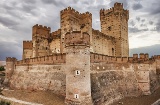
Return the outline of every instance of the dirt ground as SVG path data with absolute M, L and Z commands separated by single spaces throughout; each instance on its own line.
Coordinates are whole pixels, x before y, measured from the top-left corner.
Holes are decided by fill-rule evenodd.
M 31 102 L 47 105 L 65 105 L 64 103 L 65 97 L 61 96 L 58 96 L 49 91 L 33 91 L 13 90 L 15 91 L 7 90 L 3 90 L 2 93 L 4 96 L 9 97 L 13 97 L 20 100 Z M 125 98 L 120 100 L 119 101 L 112 104 L 113 105 L 150 105 L 159 99 L 160 99 L 160 87 L 159 89 L 155 91 L 152 95 L 148 96 L 132 97 Z
M 46 92 L 42 91 L 30 91 L 14 90 L 15 91 L 7 90 L 3 90 L 2 94 L 7 97 L 13 98 L 13 97 L 17 99 L 29 102 L 40 103 L 38 104 L 49 105 L 65 105 L 64 103 L 65 97 L 59 96 L 56 95 L 49 91 L 44 91 Z
M 160 88 L 155 91 L 155 92 L 148 96 L 144 96 L 134 97 L 129 97 L 122 99 L 117 102 L 116 102 L 111 105 L 151 105 L 152 104 L 159 99 L 160 99 Z

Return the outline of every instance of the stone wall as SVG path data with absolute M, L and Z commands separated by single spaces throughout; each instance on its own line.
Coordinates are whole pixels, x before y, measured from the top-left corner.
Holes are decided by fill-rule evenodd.
M 61 30 L 59 29 L 56 31 L 51 33 L 51 37 L 49 41 L 49 44 L 50 54 L 56 53 L 60 53 L 61 49 L 60 51 L 61 46 L 60 48 L 61 44 L 61 37 L 60 39 L 61 34 Z
M 108 104 L 113 102 L 124 97 L 132 96 L 147 95 L 151 94 L 154 91 L 159 87 L 159 84 L 158 79 L 156 75 L 156 67 L 155 63 L 151 64 L 147 64 L 129 63 L 91 63 L 91 80 L 92 96 L 94 104 L 97 105 L 104 103 L 106 103 Z
M 71 81 L 78 81 L 76 87 L 78 90 L 81 85 L 84 81 L 81 77 L 85 78 L 89 77 L 86 73 L 82 73 L 86 70 L 90 70 L 88 68 L 81 71 L 82 67 L 85 67 L 89 63 L 86 59 L 90 58 L 90 65 L 91 75 L 90 73 L 91 79 L 91 90 L 93 102 L 95 105 L 99 105 L 103 103 L 107 103 L 108 104 L 113 102 L 124 97 L 133 96 L 145 95 L 149 95 L 158 88 L 160 83 L 159 79 L 160 75 L 159 73 L 160 63 L 159 56 L 154 56 L 155 60 L 151 59 L 152 62 L 146 62 L 141 55 L 140 58 L 136 58 L 137 60 L 135 63 L 135 57 L 131 58 L 133 62 L 127 58 L 114 58 L 107 56 L 100 55 L 91 53 L 89 58 L 85 57 L 87 53 L 83 53 L 82 51 L 78 51 L 77 48 L 72 46 L 69 51 L 73 51 L 73 53 L 69 52 L 67 54 L 59 55 L 53 56 L 55 55 L 45 57 L 30 59 L 23 60 L 21 61 L 17 61 L 12 58 L 7 58 L 7 70 L 12 67 L 12 75 L 5 77 L 10 80 L 10 87 L 14 89 L 41 90 L 51 90 L 55 93 L 61 95 L 66 95 L 66 80 L 67 80 L 70 85 L 67 86 L 69 91 L 70 86 L 76 84 Z M 72 69 L 66 67 L 74 66 L 76 69 L 75 70 L 80 71 L 80 76 L 75 76 L 75 72 L 69 72 L 67 71 Z M 82 60 L 82 55 L 77 56 L 77 51 L 85 55 Z M 72 77 L 68 79 L 66 79 L 67 75 L 70 77 L 71 73 L 72 73 Z M 89 38 L 85 38 L 86 39 L 89 43 Z M 78 91 L 73 89 L 75 93 Z M 71 53 L 72 56 L 67 56 Z M 76 44 L 79 42 L 73 42 Z M 67 43 L 68 45 L 73 43 Z M 88 84 L 90 83 L 85 81 L 86 83 Z M 80 90 L 83 90 L 82 86 Z M 72 80 L 72 78 L 77 78 Z M 73 97 L 73 94 L 70 96 Z M 71 92 L 67 93 L 68 94 Z
M 92 29 L 92 43 L 93 51 L 91 51 L 95 53 L 102 54 L 111 56 L 115 56 L 115 38 L 102 33 L 98 30 L 96 30 Z
M 64 72 L 64 66 L 60 65 L 29 65 L 27 66 L 16 66 L 14 72 L 10 81 L 10 87 L 14 89 L 19 89 L 36 90 L 51 90 L 55 93 L 60 95 L 64 95 L 67 93 L 65 92 L 66 86 L 66 76 Z
M 91 70 L 92 70 L 91 74 L 91 78 L 92 96 L 93 100 L 95 104 L 96 105 L 98 105 L 104 103 L 111 103 L 116 100 L 120 99 L 127 96 L 139 96 L 137 95 L 141 94 L 141 90 L 139 88 L 137 81 L 136 76 L 134 72 L 134 67 L 130 64 L 115 64 L 111 63 L 111 64 L 96 63 L 92 63 L 92 67 Z
M 22 60 L 15 62 L 15 65 L 33 65 L 37 64 L 41 65 L 45 64 L 45 65 L 49 64 L 47 65 L 52 65 L 64 63 L 66 62 L 66 54 L 53 54 L 55 55 L 51 55 L 38 57 L 27 59 Z

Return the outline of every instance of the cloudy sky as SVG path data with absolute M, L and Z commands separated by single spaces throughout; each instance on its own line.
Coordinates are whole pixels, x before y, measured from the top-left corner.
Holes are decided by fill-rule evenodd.
M 134 53 L 138 53 L 142 52 L 147 53 L 147 52 L 151 55 L 160 54 L 160 17 L 160 0 L 0 0 L 0 61 L 5 60 L 6 56 L 17 57 L 15 58 L 22 59 L 22 40 L 31 40 L 31 34 L 32 26 L 36 24 L 40 24 L 45 25 L 51 27 L 53 31 L 57 30 L 60 26 L 60 10 L 70 6 L 74 8 L 80 12 L 84 12 L 88 11 L 92 13 L 93 23 L 93 28 L 100 30 L 99 11 L 102 7 L 106 9 L 112 7 L 115 2 L 120 2 L 124 4 L 124 8 L 130 10 L 129 28 L 130 56 Z

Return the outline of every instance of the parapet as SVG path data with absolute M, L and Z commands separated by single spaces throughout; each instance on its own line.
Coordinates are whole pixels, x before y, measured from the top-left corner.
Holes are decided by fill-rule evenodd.
M 89 12 L 88 11 L 84 13 L 80 13 L 74 9 L 70 7 L 66 8 L 60 12 L 61 15 L 61 19 L 64 19 L 62 18 L 68 15 L 72 15 L 72 16 L 82 20 L 87 19 L 92 19 L 92 14 Z
M 133 54 L 133 58 L 134 60 L 138 60 L 138 54 Z
M 52 29 L 49 27 L 45 26 L 36 24 L 36 25 L 33 26 L 33 28 L 37 29 L 41 29 L 50 31 Z
M 6 62 L 16 62 L 18 60 L 14 57 L 6 57 Z
M 114 8 L 113 7 L 109 9 L 104 10 L 106 9 L 101 9 L 100 12 L 100 16 L 105 16 L 105 14 L 109 14 L 114 11 Z
M 114 9 L 115 8 L 123 9 L 123 3 L 119 3 L 117 1 L 114 5 Z
M 131 62 L 142 62 L 149 61 L 149 54 L 147 53 L 143 54 L 145 53 L 140 53 L 138 58 L 138 54 L 133 54 L 133 61 Z
M 82 19 L 87 18 L 92 18 L 92 14 L 91 13 L 87 11 L 87 12 L 81 14 L 81 17 Z
M 95 53 L 91 53 L 91 58 L 90 56 L 91 63 L 98 63 L 102 62 L 111 63 L 147 63 L 145 64 L 149 63 L 153 63 L 155 60 L 156 59 L 160 59 L 160 54 L 159 56 L 155 56 L 149 59 L 149 55 L 147 53 L 145 54 L 143 53 L 139 54 L 139 57 L 138 56 L 138 54 L 133 54 L 133 57 L 119 57 L 111 56 L 100 54 Z
M 109 40 L 114 40 L 115 42 L 115 38 L 111 36 L 107 35 L 103 33 L 98 30 L 94 30 L 92 27 L 92 34 L 97 35 L 97 37 L 100 36 L 101 37 L 102 36 L 108 39 Z
M 16 62 L 17 67 L 18 66 L 25 65 L 33 65 L 35 64 L 38 65 L 36 64 L 40 65 L 44 64 L 51 65 L 58 64 L 62 64 L 66 62 L 66 55 L 64 52 L 63 54 L 59 54 L 44 56 L 32 58 L 29 58 L 22 60 Z
M 37 35 L 41 37 L 48 38 L 51 30 L 51 28 L 49 27 L 36 24 L 36 26 L 35 24 L 32 29 L 32 33 L 33 37 L 32 35 L 33 38 L 35 34 L 37 37 Z
M 32 49 L 33 48 L 32 43 L 32 41 L 23 41 L 23 49 Z
M 123 18 L 124 16 L 128 21 L 129 17 L 129 10 L 123 9 L 123 3 L 119 3 L 117 2 L 113 5 L 115 6 L 109 9 L 104 10 L 106 9 L 101 9 L 100 12 L 100 17 L 102 20 L 105 16 L 106 18 L 106 15 L 109 15 L 113 13 L 117 15 L 118 15 L 122 16 L 123 14 Z M 119 14 L 120 12 L 121 14 Z
M 60 38 L 61 33 L 61 29 L 59 29 L 51 33 L 51 37 L 54 38 Z
M 160 59 L 160 55 L 155 55 L 150 58 L 152 59 Z
M 68 7 L 63 10 L 61 10 L 60 15 L 61 13 L 61 17 L 63 17 L 63 15 L 70 14 L 74 15 L 78 17 L 79 17 L 80 13 L 74 9 L 70 7 Z
M 146 59 L 149 59 L 149 54 L 148 53 L 144 53 L 146 54 L 144 55 Z
M 67 32 L 65 36 L 65 41 L 66 47 L 69 46 L 89 46 L 90 44 L 90 37 L 88 33 L 79 31 L 74 31 L 72 32 Z

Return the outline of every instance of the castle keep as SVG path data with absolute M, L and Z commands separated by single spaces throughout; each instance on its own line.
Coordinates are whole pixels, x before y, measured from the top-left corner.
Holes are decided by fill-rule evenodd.
M 23 51 L 22 60 L 18 61 L 16 58 L 6 57 L 6 73 L 5 82 L 8 83 L 11 88 L 16 89 L 39 90 L 50 90 L 54 93 L 60 95 L 65 96 L 65 101 L 66 105 L 100 105 L 105 103 L 107 105 L 121 98 L 130 96 L 149 95 L 159 87 L 160 81 L 160 56 L 156 55 L 150 58 L 147 53 L 135 54 L 131 57 L 129 57 L 128 25 L 129 11 L 123 9 L 123 4 L 119 3 L 115 3 L 113 7 L 107 10 L 101 9 L 100 13 L 101 31 L 92 29 L 92 14 L 88 12 L 84 13 L 80 13 L 72 8 L 68 7 L 60 12 L 60 29 L 52 33 L 50 27 L 43 26 L 38 24 L 33 26 L 32 31 L 32 41 L 23 41 Z
M 101 32 L 98 30 L 94 30 L 92 27 L 92 14 L 88 12 L 84 13 L 80 13 L 72 8 L 70 7 L 69 7 L 65 9 L 60 12 L 60 29 L 54 32 L 51 32 L 51 28 L 46 26 L 38 25 L 33 26 L 32 31 L 32 41 L 24 41 L 23 44 L 23 59 L 37 57 L 51 55 L 57 53 L 66 53 L 65 42 L 65 36 L 67 32 L 72 32 L 77 31 L 86 32 L 89 34 L 90 38 L 90 52 L 107 55 L 109 56 L 128 57 L 129 53 L 128 34 L 128 24 L 129 14 L 128 10 L 123 10 L 123 5 L 119 3 L 115 3 L 114 7 L 107 10 L 101 9 L 100 12 Z

